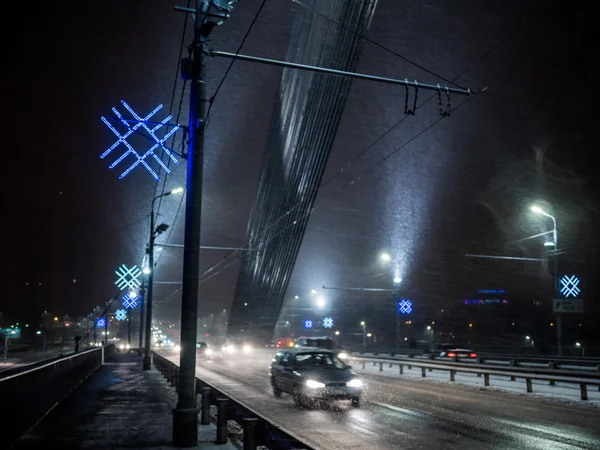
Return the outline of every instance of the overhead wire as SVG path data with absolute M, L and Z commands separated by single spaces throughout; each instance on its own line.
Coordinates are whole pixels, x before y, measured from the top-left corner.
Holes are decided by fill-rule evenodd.
M 503 46 L 510 40 L 530 25 L 531 22 L 540 16 L 556 2 L 552 1 L 541 10 L 529 17 L 521 27 L 519 27 L 486 52 L 472 64 L 466 68 L 450 81 L 457 86 L 460 86 L 454 82 L 476 66 L 490 55 Z M 347 184 L 346 188 L 354 184 L 364 175 L 371 172 L 405 147 L 435 126 L 447 116 L 441 116 L 407 141 L 385 156 L 374 165 L 362 172 L 349 183 Z M 409 115 L 406 115 L 377 138 L 357 155 L 345 164 L 349 165 L 372 148 L 393 130 L 406 120 Z M 227 268 L 236 261 L 240 259 L 242 255 L 240 251 L 234 251 L 205 271 L 201 277 L 213 271 L 227 259 L 233 256 L 237 253 L 238 257 L 224 267 L 218 270 L 208 278 L 199 282 L 201 284 Z M 301 204 L 297 204 L 290 208 L 287 212 L 275 220 L 260 233 L 263 234 L 275 225 Z M 318 188 L 319 190 L 323 188 L 340 175 L 343 170 L 343 168 L 328 179 Z M 438 94 L 433 94 L 416 108 L 421 108 Z M 471 101 L 474 97 L 469 97 L 466 101 L 462 103 L 454 109 L 457 110 Z M 282 230 L 270 239 L 271 240 L 293 225 L 293 224 Z M 310 215 L 320 204 L 318 204 L 305 214 Z M 249 239 L 244 246 L 250 245 Z
M 228 67 L 226 70 L 209 102 L 209 107 L 206 115 L 205 122 L 205 129 L 208 127 L 209 123 L 210 114 L 215 100 L 218 94 L 229 74 L 237 58 L 232 58 Z M 267 0 L 263 0 L 254 17 L 243 38 L 236 51 L 236 56 L 239 54 L 252 30 L 260 15 L 265 5 Z

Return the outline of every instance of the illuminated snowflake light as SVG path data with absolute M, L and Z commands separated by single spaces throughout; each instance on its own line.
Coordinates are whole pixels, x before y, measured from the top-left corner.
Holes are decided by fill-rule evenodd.
M 121 321 L 126 319 L 127 317 L 127 311 L 124 309 L 120 309 L 115 312 L 115 316 L 116 320 Z
M 581 280 L 574 275 L 570 276 L 564 275 L 560 280 L 560 287 L 561 285 L 560 291 L 564 298 L 569 298 L 569 296 L 576 297 L 582 292 L 578 286 Z
M 411 314 L 412 312 L 413 304 L 411 300 L 403 299 L 399 301 L 398 300 L 397 308 L 398 306 L 398 311 L 402 314 Z
M 118 277 L 117 281 L 114 283 L 122 290 L 128 287 L 133 290 L 138 289 L 141 285 L 139 278 L 142 272 L 138 267 L 134 265 L 130 270 L 124 263 L 115 273 Z
M 139 116 L 125 101 L 121 101 L 122 104 L 135 120 L 127 120 L 120 114 L 116 108 L 112 108 L 113 112 L 118 119 L 128 130 L 123 135 L 112 125 L 108 119 L 103 116 L 100 118 L 106 125 L 117 137 L 117 141 L 104 152 L 99 158 L 104 159 L 116 148 L 121 144 L 125 146 L 127 150 L 108 167 L 112 170 L 115 167 L 129 155 L 133 156 L 136 160 L 118 177 L 121 179 L 128 175 L 134 168 L 141 164 L 145 167 L 156 180 L 160 180 L 159 174 L 148 164 L 147 159 L 152 157 L 166 173 L 170 173 L 170 169 L 154 151 L 160 147 L 172 162 L 179 164 L 171 149 L 167 148 L 164 144 L 176 131 L 180 129 L 180 125 L 174 125 L 170 130 L 166 132 L 162 138 L 158 137 L 157 132 L 171 120 L 173 116 L 169 115 L 159 123 L 153 123 L 154 127 L 149 128 L 147 121 L 163 108 L 162 104 L 157 107 L 145 117 Z M 141 129 L 145 130 L 144 135 L 155 143 L 144 153 L 137 152 L 127 140 L 134 132 L 142 133 Z
M 132 296 L 128 293 L 127 293 L 122 297 L 123 301 L 123 307 L 127 309 L 133 309 L 137 307 L 138 305 L 137 301 L 138 297 L 139 296 Z
M 101 317 L 102 318 L 98 318 L 95 323 L 96 323 L 96 328 L 105 328 L 106 326 L 106 322 L 105 318 Z
M 312 320 L 308 319 L 304 321 L 304 328 L 309 329 L 313 328 L 314 324 Z
M 323 320 L 323 327 L 326 328 L 332 328 L 334 323 L 333 319 L 330 317 L 325 317 Z

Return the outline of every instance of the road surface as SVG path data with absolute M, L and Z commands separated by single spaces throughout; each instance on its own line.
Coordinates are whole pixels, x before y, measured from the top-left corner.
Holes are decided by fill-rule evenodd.
M 323 409 L 306 410 L 296 407 L 287 395 L 278 400 L 272 394 L 268 375 L 269 357 L 262 353 L 248 361 L 197 361 L 197 376 L 218 388 L 235 399 L 249 405 L 260 414 L 316 449 L 419 449 L 428 448 L 473 450 L 488 449 L 600 449 L 600 409 L 531 397 L 522 397 L 464 386 L 423 382 L 414 380 L 388 378 L 372 374 L 361 376 L 369 385 L 361 408 L 356 409 L 342 403 Z M 165 349 L 165 355 L 178 364 L 179 356 Z

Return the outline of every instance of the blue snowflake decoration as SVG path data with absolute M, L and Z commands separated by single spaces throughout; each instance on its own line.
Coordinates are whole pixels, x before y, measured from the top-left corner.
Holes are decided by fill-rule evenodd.
M 562 295 L 566 298 L 572 297 L 576 298 L 582 292 L 578 286 L 581 280 L 574 275 L 570 276 L 564 275 L 560 280 L 560 291 Z
M 398 311 L 402 314 L 411 314 L 412 310 L 413 304 L 411 300 L 403 299 L 399 301 L 398 300 L 397 308 L 398 306 Z
M 105 328 L 106 326 L 106 319 L 103 317 L 96 319 L 96 328 Z
M 313 328 L 314 324 L 312 320 L 308 319 L 304 321 L 304 328 L 309 329 Z
M 165 146 L 164 144 L 176 131 L 180 129 L 180 125 L 175 125 L 160 138 L 156 133 L 165 125 L 169 127 L 168 123 L 173 117 L 169 115 L 159 123 L 152 123 L 153 129 L 147 123 L 156 113 L 162 109 L 163 105 L 161 104 L 145 117 L 139 116 L 125 101 L 120 101 L 135 120 L 127 120 L 113 106 L 112 110 L 116 117 L 127 130 L 123 135 L 112 125 L 108 119 L 103 116 L 100 118 L 117 137 L 117 141 L 104 152 L 99 158 L 104 159 L 116 148 L 121 144 L 125 146 L 127 150 L 108 167 L 112 170 L 115 167 L 129 155 L 133 156 L 136 160 L 118 177 L 121 179 L 128 175 L 134 168 L 141 164 L 145 167 L 156 180 L 160 180 L 159 174 L 148 164 L 147 159 L 151 157 L 157 162 L 160 167 L 158 171 L 160 174 L 160 168 L 164 169 L 166 173 L 170 173 L 170 169 L 154 151 L 160 147 L 170 160 L 176 164 L 180 164 L 175 157 L 173 151 Z M 140 153 L 135 150 L 127 140 L 135 132 L 143 133 L 148 139 L 154 143 L 146 152 Z M 144 134 L 141 129 L 145 130 Z
M 133 290 L 137 290 L 141 285 L 139 278 L 142 272 L 135 264 L 132 268 L 127 268 L 127 265 L 123 265 L 114 273 L 119 277 L 115 283 L 121 290 L 128 288 Z
M 330 317 L 325 317 L 323 320 L 323 327 L 326 328 L 332 328 L 334 323 L 333 319 Z
M 137 301 L 138 297 L 139 296 L 132 296 L 128 293 L 127 293 L 122 297 L 123 301 L 123 307 L 127 309 L 133 309 L 137 307 L 138 305 Z
M 121 321 L 126 319 L 127 317 L 127 311 L 124 309 L 120 309 L 115 312 L 115 316 L 116 320 Z

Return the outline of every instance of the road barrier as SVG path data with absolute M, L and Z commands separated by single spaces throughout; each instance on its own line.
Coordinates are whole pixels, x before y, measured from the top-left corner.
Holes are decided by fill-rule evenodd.
M 370 362 L 375 366 L 379 365 L 379 372 L 383 372 L 384 365 L 388 365 L 391 369 L 395 364 L 399 366 L 398 373 L 403 374 L 404 365 L 409 369 L 416 367 L 421 369 L 421 377 L 425 378 L 427 371 L 447 371 L 451 382 L 454 382 L 456 373 L 474 373 L 484 378 L 484 386 L 490 386 L 490 376 L 510 377 L 511 381 L 515 381 L 517 378 L 526 380 L 526 392 L 533 393 L 532 380 L 539 380 L 548 381 L 551 386 L 558 382 L 570 384 L 579 384 L 581 400 L 588 400 L 587 386 L 592 385 L 600 387 L 600 373 L 566 371 L 547 369 L 531 369 L 508 366 L 510 367 L 476 365 L 457 362 L 423 362 L 408 358 L 403 359 L 360 357 L 354 356 L 350 359 L 361 364 L 362 369 L 366 369 L 366 364 Z
M 239 400 L 229 396 L 203 380 L 196 378 L 196 393 L 201 395 L 202 400 L 201 411 L 201 424 L 206 425 L 210 424 L 210 405 L 217 405 L 217 416 L 216 423 L 217 427 L 216 444 L 223 444 L 227 442 L 227 423 L 231 420 L 235 421 L 243 430 L 244 450 L 256 450 L 258 446 L 264 446 L 271 450 L 311 450 L 311 448 L 289 432 L 262 417 L 249 406 Z M 179 367 L 174 363 L 158 353 L 153 351 L 153 362 L 158 371 L 177 389 Z
M 2 438 L 3 444 L 10 444 L 33 426 L 51 409 L 84 380 L 99 368 L 105 358 L 109 358 L 114 351 L 114 346 L 110 345 L 102 348 L 93 349 L 74 354 L 29 370 L 0 379 L 0 398 L 3 406 L 2 423 Z

